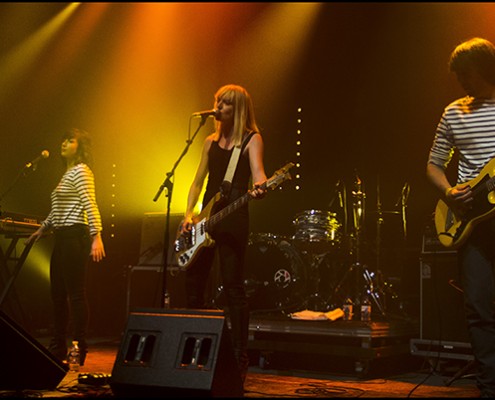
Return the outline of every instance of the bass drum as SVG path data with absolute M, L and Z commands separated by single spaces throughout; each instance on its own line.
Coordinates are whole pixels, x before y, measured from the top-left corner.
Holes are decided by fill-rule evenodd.
M 250 234 L 246 257 L 245 285 L 251 311 L 283 311 L 292 312 L 298 310 L 304 305 L 307 279 L 306 272 L 300 253 L 285 237 L 267 233 Z

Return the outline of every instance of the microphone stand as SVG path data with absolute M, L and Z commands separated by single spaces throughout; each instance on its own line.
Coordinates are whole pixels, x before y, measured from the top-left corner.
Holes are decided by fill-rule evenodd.
M 15 268 L 10 277 L 7 278 L 4 283 L 4 287 L 0 295 L 0 309 L 3 304 L 7 296 L 13 288 L 14 290 L 15 300 L 17 303 L 17 307 L 22 319 L 27 320 L 25 313 L 20 304 L 13 285 L 35 241 L 33 241 L 25 246 L 20 257 L 16 258 L 17 257 L 12 258 L 11 255 L 12 250 L 15 249 L 18 240 L 21 236 L 17 237 L 13 236 L 12 240 L 6 253 L 1 255 L 5 257 L 5 268 L 7 265 L 8 260 L 13 260 L 17 259 Z M 26 177 L 30 171 L 36 170 L 26 164 L 19 172 L 11 184 L 0 196 L 0 218 L 3 213 L 1 202 L 4 198 L 18 183 L 21 176 Z M 2 254 L 4 250 L 0 250 Z M 4 281 L 3 277 L 1 281 Z
M 165 188 L 167 189 L 166 197 L 168 197 L 166 215 L 166 220 L 164 236 L 163 256 L 162 257 L 163 262 L 162 283 L 162 287 L 161 298 L 163 302 L 162 305 L 163 308 L 168 308 L 169 294 L 167 288 L 167 275 L 168 259 L 170 235 L 169 231 L 170 223 L 170 208 L 173 191 L 173 183 L 171 178 L 174 176 L 174 172 L 180 162 L 187 152 L 190 146 L 201 128 L 205 123 L 208 115 L 202 115 L 200 124 L 190 139 L 186 140 L 186 145 L 183 151 L 175 163 L 171 171 L 167 173 L 164 181 L 159 188 L 152 201 L 156 202 Z
M 14 180 L 5 192 L 4 191 L 0 197 L 0 201 L 15 187 L 19 180 L 21 176 L 27 177 L 29 171 L 33 171 L 36 169 L 30 168 L 25 165 L 19 172 Z

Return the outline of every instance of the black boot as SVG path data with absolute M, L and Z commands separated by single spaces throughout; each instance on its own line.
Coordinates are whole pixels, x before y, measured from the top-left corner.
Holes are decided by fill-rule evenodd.
M 249 312 L 247 306 L 231 306 L 229 310 L 230 311 L 231 331 L 233 345 L 235 358 L 237 362 L 243 384 L 246 378 L 249 366 L 248 345 L 249 321 Z
M 239 368 L 241 379 L 243 386 L 246 379 L 250 361 L 249 358 L 247 351 L 242 351 L 234 350 L 234 354 Z
M 80 352 L 80 366 L 84 366 L 84 365 L 88 351 L 88 346 L 86 340 L 82 339 L 84 340 L 78 340 L 78 345 Z

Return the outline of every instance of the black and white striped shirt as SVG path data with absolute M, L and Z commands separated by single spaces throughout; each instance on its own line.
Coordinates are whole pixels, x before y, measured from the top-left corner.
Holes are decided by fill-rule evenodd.
M 456 149 L 459 156 L 457 183 L 464 183 L 477 177 L 483 168 L 495 155 L 495 100 L 489 99 L 473 99 L 470 95 L 453 102 L 446 107 L 437 127 L 433 144 L 430 150 L 428 162 L 443 168 L 448 166 Z
M 70 226 L 76 224 L 80 224 L 89 225 L 91 236 L 102 231 L 102 225 L 100 213 L 96 202 L 94 178 L 92 170 L 85 163 L 79 163 L 65 172 L 57 186 L 53 191 L 51 195 L 51 210 L 48 216 L 42 223 L 43 229 L 57 228 Z

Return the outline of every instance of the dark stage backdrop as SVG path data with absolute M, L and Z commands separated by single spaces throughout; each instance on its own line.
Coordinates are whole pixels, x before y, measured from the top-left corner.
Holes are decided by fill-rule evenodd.
M 437 123 L 446 104 L 463 95 L 447 68 L 448 55 L 460 41 L 478 35 L 495 41 L 493 22 L 495 5 L 488 3 L 322 3 L 294 64 L 285 34 L 295 23 L 280 28 L 282 17 L 267 28 L 280 29 L 265 36 L 249 35 L 278 8 L 309 7 L 295 3 L 245 3 L 189 5 L 178 3 L 182 8 L 176 14 L 185 20 L 176 29 L 176 37 L 162 35 L 162 47 L 149 44 L 164 32 L 154 32 L 147 23 L 122 25 L 137 13 L 137 3 L 123 3 L 114 8 L 111 3 L 99 18 L 90 19 L 92 3 L 84 3 L 39 54 L 31 45 L 42 28 L 69 3 L 1 3 L 0 8 L 0 68 L 4 71 L 0 93 L 1 148 L 0 169 L 1 210 L 40 215 L 48 214 L 50 193 L 62 173 L 58 152 L 60 134 L 66 127 L 79 126 L 94 134 L 97 193 L 105 226 L 104 238 L 108 255 L 101 265 L 90 265 L 90 289 L 93 331 L 120 333 L 124 328 L 126 266 L 138 263 L 142 220 L 145 212 L 166 212 L 166 197 L 155 203 L 152 198 L 184 148 L 190 113 L 212 107 L 213 93 L 225 83 L 238 83 L 250 90 L 265 140 L 265 161 L 268 175 L 288 161 L 298 161 L 300 177 L 260 201 L 251 203 L 252 231 L 291 237 L 296 229 L 292 221 L 298 213 L 312 209 L 335 213 L 341 224 L 345 219 L 335 191 L 338 182 L 347 189 L 348 220 L 350 224 L 352 193 L 359 178 L 365 195 L 365 261 L 372 268 L 381 267 L 388 276 L 400 279 L 403 292 L 419 314 L 419 256 L 424 226 L 430 222 L 437 198 L 424 176 L 427 157 Z M 211 126 L 203 128 L 176 171 L 172 213 L 184 212 L 186 191 L 198 162 L 201 143 Z M 180 78 L 154 63 L 137 77 L 126 69 L 140 65 L 150 52 L 178 65 Z M 46 148 L 50 150 L 50 158 L 41 162 L 37 171 L 21 179 L 10 189 L 23 165 Z M 381 261 L 377 262 L 377 221 L 379 205 L 384 213 Z M 410 189 L 406 204 L 407 238 L 399 217 L 401 194 L 405 185 Z M 134 54 L 127 40 L 118 41 L 120 36 L 141 31 L 141 43 Z M 69 42 L 76 32 L 86 32 L 77 45 Z M 134 84 L 135 91 L 118 92 L 122 84 Z M 88 17 L 84 26 L 76 17 L 78 12 Z M 47 257 L 33 261 L 46 269 Z M 31 58 L 28 69 L 15 69 Z M 249 41 L 255 41 L 244 51 L 238 50 Z M 287 79 L 280 85 L 280 78 L 290 69 Z M 45 295 L 48 282 L 39 282 Z M 49 299 L 46 295 L 46 312 L 49 321 Z M 163 83 L 169 73 L 174 84 Z M 113 65 L 116 74 L 103 71 Z M 146 95 L 158 87 L 150 101 Z M 30 307 L 24 295 L 23 307 Z

